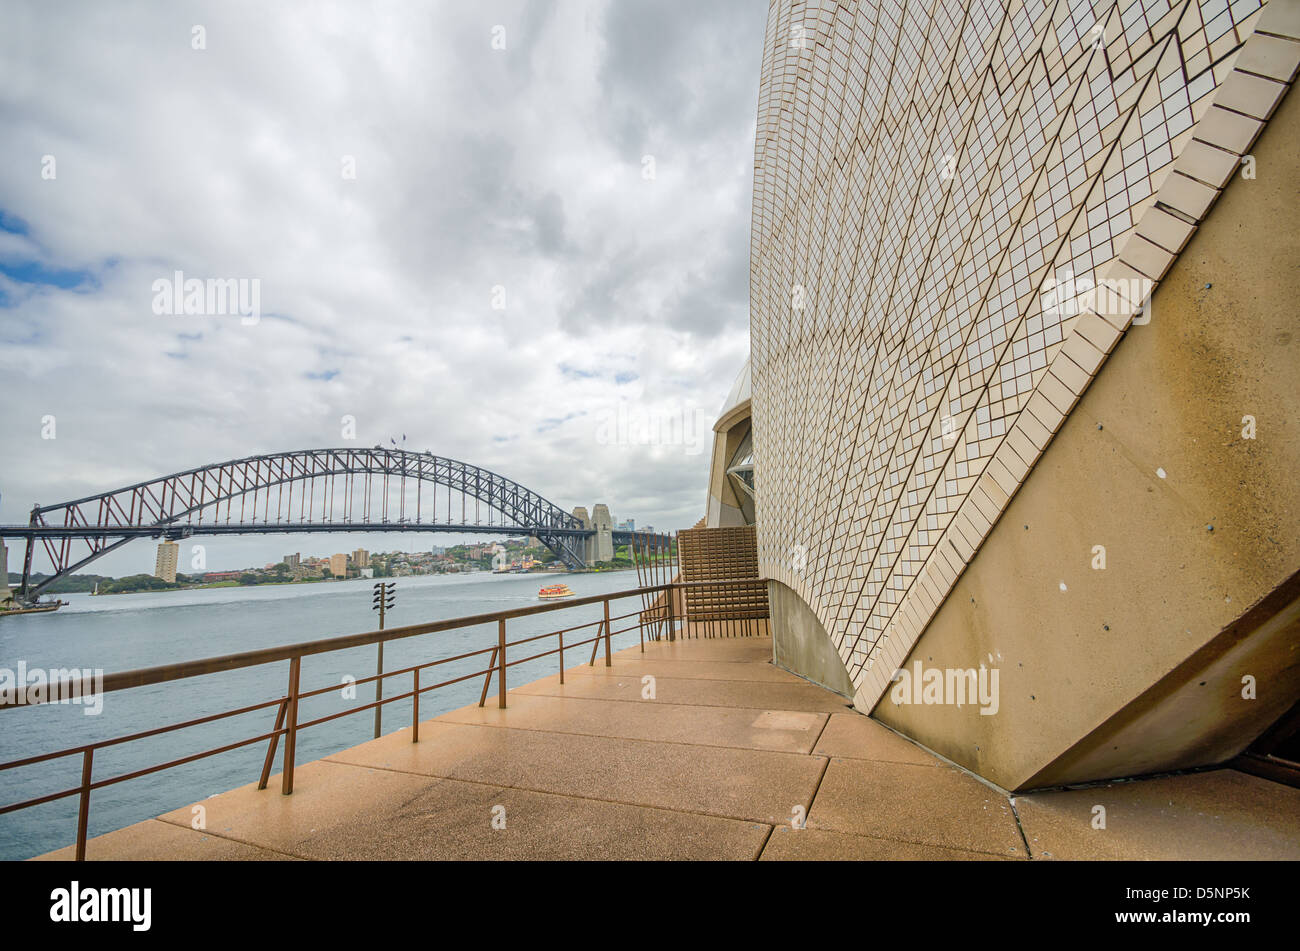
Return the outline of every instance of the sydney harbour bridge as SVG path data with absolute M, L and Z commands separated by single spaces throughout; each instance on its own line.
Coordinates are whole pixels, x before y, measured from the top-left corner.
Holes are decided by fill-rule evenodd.
M 28 525 L 0 525 L 0 539 L 20 539 L 26 542 L 17 601 L 30 604 L 54 582 L 139 537 L 175 539 L 199 536 L 283 533 L 455 532 L 532 535 L 569 567 L 578 569 L 586 564 L 585 546 L 596 530 L 531 489 L 487 469 L 428 453 L 377 447 L 301 450 L 254 456 L 206 465 L 67 502 L 32 507 Z M 32 560 L 39 543 L 53 566 L 53 574 L 32 582 Z M 615 545 L 631 541 L 634 532 L 611 532 Z

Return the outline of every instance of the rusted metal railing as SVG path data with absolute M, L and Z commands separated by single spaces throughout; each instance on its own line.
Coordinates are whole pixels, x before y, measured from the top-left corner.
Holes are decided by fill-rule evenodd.
M 420 695 L 478 677 L 484 678 L 478 706 L 484 706 L 494 674 L 497 680 L 499 708 L 507 707 L 507 672 L 510 667 L 558 654 L 561 684 L 564 676 L 564 652 L 592 645 L 589 665 L 593 665 L 603 644 L 605 666 L 612 666 L 612 638 L 639 629 L 643 651 L 646 625 L 654 627 L 653 638 L 674 637 L 673 591 L 697 584 L 669 582 L 602 595 L 324 639 L 105 675 L 100 690 L 106 693 L 286 661 L 290 663 L 284 696 L 122 736 L 0 763 L 0 772 L 74 756 L 82 758 L 81 780 L 78 785 L 0 807 L 1 815 L 76 795 L 79 799 L 75 859 L 84 861 L 92 791 L 262 742 L 267 744 L 257 789 L 266 790 L 281 739 L 283 743 L 281 793 L 292 794 L 298 733 L 338 718 L 412 699 L 412 742 L 419 742 Z M 412 689 L 302 722 L 299 715 L 301 701 L 339 691 L 338 683 L 303 691 L 300 681 L 304 657 L 493 623 L 498 626 L 495 645 L 378 674 L 354 681 L 354 686 L 410 675 Z M 275 708 L 274 725 L 268 732 L 97 781 L 92 775 L 96 751 L 271 708 Z M 507 639 L 507 621 L 596 604 L 603 606 L 601 619 L 511 641 Z M 486 668 L 430 684 L 421 683 L 421 671 L 490 653 Z M 72 680 L 53 684 L 31 701 L 21 685 L 14 699 L 0 699 L 0 710 L 46 702 L 46 698 L 71 695 Z M 610 603 L 631 597 L 666 604 L 665 610 L 648 612 L 643 608 L 611 616 Z M 559 646 L 522 657 L 508 657 L 509 649 L 555 636 Z M 564 637 L 596 627 L 593 636 L 566 641 Z M 702 582 L 714 589 L 727 582 Z

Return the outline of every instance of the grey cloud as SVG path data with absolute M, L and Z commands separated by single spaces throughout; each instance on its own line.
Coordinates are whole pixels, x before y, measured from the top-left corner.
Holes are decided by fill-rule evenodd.
M 279 449 L 338 444 L 341 416 L 355 416 L 361 446 L 407 432 L 412 445 L 498 469 L 566 505 L 608 501 L 617 515 L 664 526 L 693 524 L 702 504 L 708 456 L 596 442 L 592 423 L 599 408 L 624 398 L 714 408 L 721 402 L 746 352 L 747 259 L 752 139 L 765 12 L 761 4 L 523 3 L 312 7 L 201 2 L 180 12 L 152 3 L 20 3 L 0 9 L 0 127 L 0 209 L 25 221 L 47 267 L 90 270 L 99 281 L 78 292 L 0 277 L 0 376 L 6 380 L 6 445 L 0 458 L 0 521 L 22 521 L 32 499 L 53 502 L 208 462 Z M 150 283 L 178 267 L 191 276 L 260 278 L 263 319 L 255 328 L 216 318 L 155 316 L 150 309 Z M 234 568 L 277 541 L 239 539 L 221 544 Z M 114 574 L 140 570 L 147 553 L 130 546 L 102 564 Z M 642 181 L 638 159 L 648 150 L 660 160 L 657 181 Z M 39 179 L 40 156 L 58 154 L 58 180 Z M 38 438 L 44 414 L 59 416 L 58 440 Z M 189 48 L 192 23 L 207 25 L 207 50 Z M 508 50 L 490 50 L 490 28 L 507 26 Z M 507 287 L 507 310 L 489 308 L 494 284 Z M 345 154 L 356 160 L 355 181 L 339 173 Z

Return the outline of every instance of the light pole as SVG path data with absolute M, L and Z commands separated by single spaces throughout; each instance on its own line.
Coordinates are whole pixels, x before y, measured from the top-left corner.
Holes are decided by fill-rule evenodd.
M 395 582 L 376 582 L 373 587 L 372 609 L 379 611 L 379 629 L 383 631 L 386 613 L 394 607 L 395 599 Z M 377 677 L 375 685 L 375 698 L 377 705 L 382 697 L 383 652 L 384 645 L 382 640 L 377 645 Z M 374 735 L 377 739 L 381 734 L 382 706 L 376 705 L 375 712 L 375 724 Z

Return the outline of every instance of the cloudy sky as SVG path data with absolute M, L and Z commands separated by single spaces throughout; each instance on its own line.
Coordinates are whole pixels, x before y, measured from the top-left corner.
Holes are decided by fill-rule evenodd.
M 32 502 L 51 504 L 202 464 L 263 452 L 342 445 L 342 417 L 355 416 L 357 446 L 408 436 L 407 446 L 479 464 L 515 479 L 566 507 L 607 501 L 616 518 L 686 528 L 704 514 L 709 428 L 748 350 L 748 252 L 754 128 L 766 6 L 761 0 L 486 3 L 33 3 L 0 8 L 0 386 L 4 424 L 0 455 L 0 523 L 25 522 Z M 155 280 L 186 277 L 258 280 L 260 318 L 155 313 Z M 373 549 L 419 547 L 425 540 L 390 536 L 209 540 L 209 569 L 260 563 L 292 550 L 325 553 L 365 540 Z M 113 575 L 153 570 L 153 545 L 140 541 L 86 569 Z M 654 432 L 683 431 L 674 445 L 646 445 Z

